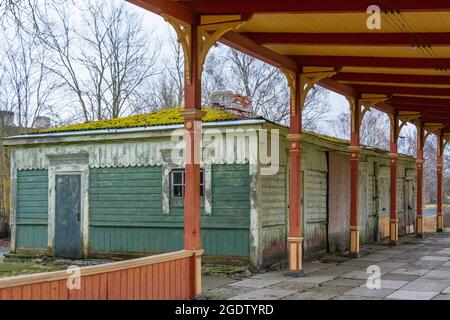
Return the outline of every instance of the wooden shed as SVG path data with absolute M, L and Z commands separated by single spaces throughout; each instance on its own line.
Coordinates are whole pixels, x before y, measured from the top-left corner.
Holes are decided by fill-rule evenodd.
M 183 119 L 176 108 L 148 114 L 39 131 L 35 133 L 8 138 L 4 144 L 11 149 L 11 211 L 12 247 L 15 252 L 45 252 L 51 255 L 73 257 L 93 257 L 138 255 L 183 249 L 183 197 L 184 187 L 183 140 Z M 274 124 L 262 118 L 247 118 L 222 109 L 207 108 L 203 119 L 201 175 L 201 238 L 206 260 L 224 263 L 248 263 L 257 269 L 286 258 L 289 199 L 288 128 Z M 315 255 L 330 251 L 348 251 L 350 199 L 350 164 L 347 141 L 304 132 L 302 148 L 303 197 L 302 203 L 305 255 Z M 360 173 L 360 219 L 362 243 L 375 241 L 388 236 L 389 210 L 389 152 L 362 147 Z M 415 158 L 402 156 L 399 159 L 398 182 L 398 212 L 400 220 L 399 234 L 413 232 L 415 209 Z M 266 161 L 260 159 L 263 154 L 268 154 Z M 227 139 L 219 139 L 226 134 Z

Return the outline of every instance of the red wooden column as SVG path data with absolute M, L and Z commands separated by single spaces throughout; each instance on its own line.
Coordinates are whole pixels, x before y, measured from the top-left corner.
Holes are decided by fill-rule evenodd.
M 423 156 L 423 151 L 425 136 L 423 123 L 419 120 L 417 124 L 417 158 L 416 162 L 417 168 L 417 186 L 416 223 L 416 237 L 423 237 L 423 218 L 422 214 L 423 210 L 423 165 L 424 161 Z
M 390 151 L 389 155 L 390 161 L 390 238 L 389 245 L 396 245 L 398 241 L 398 228 L 397 205 L 397 170 L 398 148 L 398 142 L 399 128 L 398 117 L 395 113 L 390 116 L 391 127 L 390 138 Z
M 191 280 L 195 282 L 195 296 L 201 294 L 201 256 L 202 252 L 201 248 L 200 229 L 200 158 L 201 130 L 201 121 L 204 113 L 201 109 L 201 68 L 198 68 L 199 58 L 198 45 L 190 45 L 185 47 L 187 47 L 190 52 L 189 58 L 185 60 L 190 64 L 185 67 L 185 86 L 184 90 L 185 106 L 180 112 L 184 119 L 184 125 L 185 131 L 184 135 L 185 147 L 185 176 L 184 221 L 184 248 L 187 250 L 193 250 L 196 254 L 194 261 L 195 267 L 195 273 Z M 197 44 L 198 30 L 197 26 L 191 26 L 190 37 L 189 44 Z
M 302 189 L 301 182 L 301 162 L 302 150 L 301 146 L 302 134 L 302 109 L 300 93 L 301 81 L 301 77 L 299 73 L 295 73 L 290 84 L 291 88 L 290 128 L 290 132 L 287 137 L 290 144 L 289 148 L 290 170 L 289 225 L 288 247 L 289 257 L 289 270 L 292 275 L 300 276 L 303 275 L 302 261 L 303 257 L 303 243 L 302 230 L 301 193 Z
M 443 161 L 444 141 L 442 131 L 440 131 L 437 138 L 437 232 L 443 232 L 443 188 L 442 190 L 443 182 L 442 170 L 443 168 Z
M 350 154 L 351 178 L 350 193 L 351 191 L 350 212 L 350 256 L 355 257 L 359 256 L 360 249 L 359 242 L 359 235 L 360 231 L 359 222 L 359 171 L 360 149 L 360 135 L 361 113 L 361 108 L 358 99 L 349 98 L 351 116 L 350 139 L 350 144 L 349 148 Z

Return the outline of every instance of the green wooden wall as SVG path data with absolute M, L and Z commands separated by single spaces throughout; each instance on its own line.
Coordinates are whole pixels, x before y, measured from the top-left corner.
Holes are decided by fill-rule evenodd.
M 34 170 L 32 171 L 17 171 L 17 205 L 16 214 L 17 218 L 16 237 L 16 248 L 40 248 L 47 249 L 48 201 L 48 174 L 47 170 Z
M 90 252 L 163 252 L 181 249 L 183 245 L 183 206 L 171 206 L 168 214 L 162 214 L 162 167 L 131 167 L 127 168 L 102 168 L 90 170 Z M 202 212 L 202 244 L 206 255 L 212 255 L 249 256 L 250 184 L 248 165 L 212 165 L 212 215 L 206 215 Z

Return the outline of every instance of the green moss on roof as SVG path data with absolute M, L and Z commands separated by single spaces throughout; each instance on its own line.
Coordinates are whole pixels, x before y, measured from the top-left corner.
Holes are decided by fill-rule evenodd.
M 166 109 L 156 112 L 131 116 L 127 117 L 104 120 L 83 123 L 48 129 L 41 130 L 33 132 L 33 133 L 37 134 L 59 132 L 82 131 L 91 130 L 114 129 L 141 127 L 146 127 L 162 125 L 183 124 L 183 118 L 179 112 L 183 108 L 179 107 L 176 108 Z M 222 109 L 214 108 L 202 108 L 206 113 L 202 120 L 205 122 L 210 122 L 225 121 L 241 119 L 243 117 Z

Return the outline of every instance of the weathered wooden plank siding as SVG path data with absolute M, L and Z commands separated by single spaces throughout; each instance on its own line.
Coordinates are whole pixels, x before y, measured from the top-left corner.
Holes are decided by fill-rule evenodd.
M 326 251 L 327 247 L 327 213 L 328 173 L 327 152 L 305 142 L 303 148 L 304 152 L 302 156 L 303 188 L 303 211 L 304 241 L 305 251 L 308 255 Z
M 265 175 L 261 176 L 261 202 L 260 206 L 261 214 L 261 237 L 260 244 L 262 248 L 263 263 L 268 264 L 286 256 L 287 220 L 287 178 L 286 180 L 287 171 L 285 166 L 280 166 L 277 175 Z
M 150 252 L 164 252 L 183 249 L 183 234 L 184 210 L 183 206 L 171 206 L 169 214 L 162 214 L 162 167 L 130 167 L 128 168 L 107 168 L 91 169 L 90 174 L 90 249 L 91 253 L 102 252 L 133 252 L 137 253 Z M 212 215 L 206 215 L 202 212 L 202 242 L 206 255 L 219 255 L 248 256 L 249 198 L 249 182 L 248 165 L 212 165 Z
M 48 170 L 35 170 L 33 171 L 17 171 L 17 189 L 16 244 L 16 248 L 47 249 L 48 201 Z

